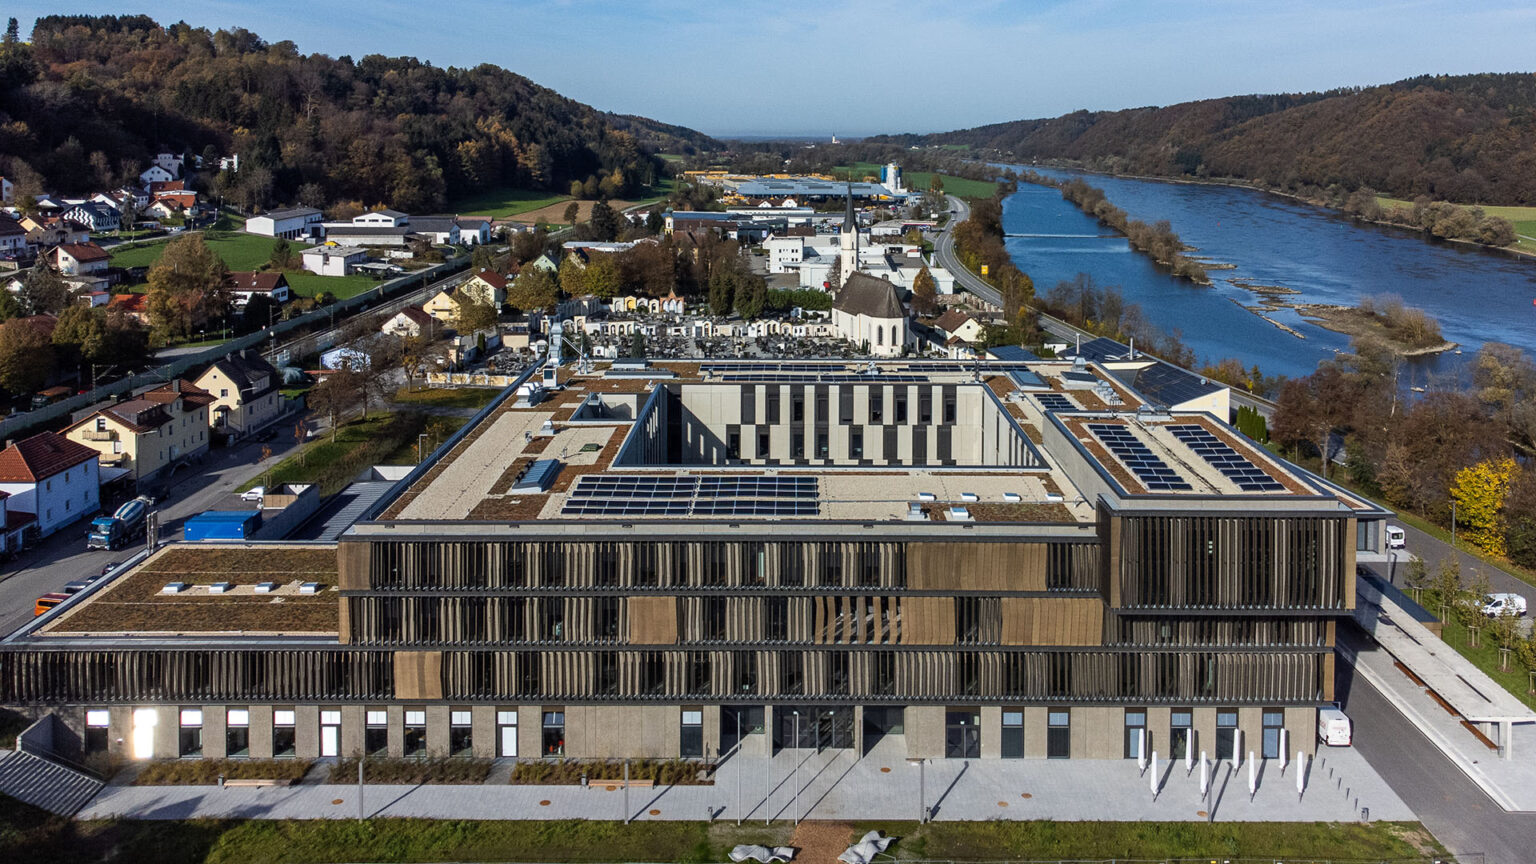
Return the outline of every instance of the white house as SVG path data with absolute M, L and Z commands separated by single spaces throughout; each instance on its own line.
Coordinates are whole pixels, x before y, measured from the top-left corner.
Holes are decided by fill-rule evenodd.
M 47 253 L 48 263 L 59 273 L 66 276 L 81 276 L 105 272 L 108 268 L 110 257 L 108 253 L 96 244 L 88 243 L 69 243 L 59 244 Z
M 292 298 L 290 287 L 284 274 L 270 271 L 250 271 L 228 273 L 228 282 L 232 305 L 238 310 L 244 310 L 254 296 L 266 296 L 273 306 L 279 306 Z
M 184 166 L 184 159 L 183 155 L 167 152 L 162 152 L 157 154 L 154 160 L 155 165 L 174 175 L 173 179 L 181 176 Z
M 410 231 L 416 234 L 434 245 L 456 245 L 460 243 L 461 232 L 457 220 L 453 217 L 418 217 L 410 223 Z M 374 214 L 365 214 L 370 216 Z
M 28 249 L 27 231 L 18 221 L 7 215 L 0 214 L 0 255 L 19 257 L 25 257 Z
M 897 296 L 895 286 L 885 280 L 860 272 L 854 272 L 847 277 L 837 295 L 832 311 L 832 323 L 842 337 L 856 345 L 867 345 L 870 353 L 877 357 L 899 357 L 908 341 L 908 322 L 906 312 Z
M 176 175 L 159 164 L 152 164 L 139 175 L 139 179 L 142 185 L 148 186 L 151 182 L 167 182 L 177 179 Z
M 13 195 L 14 185 L 10 180 L 4 177 L 0 177 L 0 202 L 7 203 L 11 203 Z
M 354 217 L 350 224 L 356 226 L 380 227 L 393 228 L 403 227 L 411 224 L 411 219 L 408 214 L 390 209 L 377 210 Z
M 249 218 L 246 223 L 245 232 L 272 237 L 279 237 L 291 240 L 309 236 L 314 226 L 320 225 L 323 215 L 319 209 L 303 207 L 273 211 Z
M 304 270 L 324 276 L 347 276 L 357 265 L 367 262 L 367 250 L 353 246 L 337 246 L 323 245 L 304 250 L 302 256 Z
M 457 217 L 456 221 L 459 229 L 459 242 L 466 245 L 481 245 L 489 243 L 491 238 L 491 220 L 483 217 Z
M 78 520 L 95 515 L 100 510 L 99 497 L 100 477 L 97 451 L 54 432 L 44 432 L 14 443 L 0 451 L 0 492 L 8 493 L 7 508 L 14 515 L 17 511 L 34 514 L 40 536 L 46 536 Z
M 381 328 L 381 332 L 402 338 L 411 339 L 420 337 L 424 332 L 431 334 L 434 318 L 419 306 L 406 306 L 385 322 Z

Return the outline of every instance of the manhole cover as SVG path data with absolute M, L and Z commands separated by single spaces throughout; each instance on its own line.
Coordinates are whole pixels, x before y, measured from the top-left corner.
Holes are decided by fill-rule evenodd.
M 333 805 L 339 805 L 344 803 L 344 799 L 337 798 L 332 800 L 331 803 Z
M 998 801 L 997 804 L 999 807 L 1003 807 L 1005 808 L 1009 806 L 1008 802 L 1004 801 Z
M 539 802 L 539 806 L 550 806 L 551 801 L 547 800 L 542 800 Z
M 1208 816 L 1208 812 L 1204 810 L 1200 810 L 1195 814 L 1199 817 L 1204 818 Z
M 880 770 L 881 773 L 890 773 L 892 768 L 887 767 L 881 767 Z
M 614 791 L 618 788 L 613 785 L 608 785 L 604 787 L 606 791 Z
M 652 809 L 648 811 L 649 815 L 655 816 L 659 816 L 662 812 L 658 809 Z
M 1031 799 L 1033 794 L 1029 793 L 1022 793 L 1021 796 L 1022 799 Z

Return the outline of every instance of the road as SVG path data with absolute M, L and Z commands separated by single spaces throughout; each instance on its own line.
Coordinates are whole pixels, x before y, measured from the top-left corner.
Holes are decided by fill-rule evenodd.
M 0 574 L 0 636 L 8 634 L 32 619 L 35 599 L 42 594 L 59 590 L 66 582 L 100 572 L 107 563 L 124 560 L 142 545 L 114 551 L 86 551 L 84 537 L 88 523 L 83 521 L 64 528 L 6 563 Z M 298 443 L 287 431 L 293 425 L 280 420 L 276 426 L 280 433 L 270 442 L 246 441 L 229 448 L 211 449 L 202 463 L 172 477 L 167 488 L 168 500 L 158 505 L 161 540 L 176 539 L 186 518 L 216 505 L 226 495 L 261 472 L 267 465 L 260 462 L 261 447 L 271 447 L 270 465 Z
M 1469 779 L 1369 682 L 1352 674 L 1350 667 L 1340 664 L 1338 693 L 1343 707 L 1354 723 L 1354 745 L 1432 834 L 1455 855 L 1484 852 L 1486 864 L 1519 864 L 1532 860 L 1532 849 L 1536 844 L 1536 813 L 1506 813 Z
M 954 276 L 958 285 L 989 303 L 1001 307 L 1002 299 L 998 291 L 963 266 L 955 254 L 951 228 L 969 218 L 970 208 L 963 200 L 954 196 L 947 196 L 954 214 L 935 242 L 934 258 L 936 263 Z M 1039 317 L 1041 328 L 1056 337 L 1071 343 L 1081 336 L 1085 341 L 1098 337 L 1057 318 L 1040 312 Z M 1271 417 L 1275 407 L 1274 402 L 1234 388 L 1230 393 L 1233 406 L 1254 408 L 1266 417 Z
M 1401 522 L 1391 522 L 1405 530 L 1407 548 L 1403 550 L 1391 550 L 1393 554 L 1389 563 L 1372 565 L 1372 569 L 1381 575 L 1388 576 L 1395 585 L 1406 588 L 1405 576 L 1407 563 L 1411 556 L 1416 556 L 1425 562 L 1428 575 L 1432 578 L 1443 562 L 1454 557 L 1460 564 L 1464 584 L 1469 583 L 1475 575 L 1486 576 L 1494 592 L 1522 594 L 1529 600 L 1536 600 L 1536 587 L 1512 574 L 1486 562 L 1458 548 L 1453 550 L 1450 544 Z

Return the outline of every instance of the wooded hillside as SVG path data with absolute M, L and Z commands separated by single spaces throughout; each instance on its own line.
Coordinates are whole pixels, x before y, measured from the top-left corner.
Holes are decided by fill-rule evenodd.
M 1406 200 L 1422 196 L 1464 203 L 1536 204 L 1536 74 L 1512 73 L 1457 76 L 1424 76 L 1369 88 L 1349 88 L 1319 93 L 1241 96 L 1110 112 L 1078 112 L 1051 119 L 1022 120 L 927 136 L 902 135 L 871 139 L 903 144 L 951 144 L 998 151 L 1016 160 L 1060 158 L 1078 160 L 1096 169 L 1132 173 L 1243 178 L 1277 189 L 1341 186 L 1348 192 L 1365 186 Z
M 304 55 L 291 41 L 268 43 L 244 29 L 210 31 L 180 23 L 162 26 L 146 16 L 50 16 L 37 20 L 28 45 L 12 30 L 0 56 L 0 152 L 9 159 L 0 169 L 9 179 L 40 180 L 50 192 L 82 193 L 133 180 L 155 153 L 167 150 L 209 156 L 240 154 L 240 178 L 226 191 L 254 207 L 297 202 L 319 207 L 347 199 L 418 212 L 436 209 L 462 194 L 491 186 L 566 191 L 571 181 L 596 176 L 612 196 L 635 193 L 652 182 L 662 167 L 654 151 L 688 152 L 720 146 L 699 132 L 638 117 L 602 113 L 494 65 L 442 69 L 409 57 Z

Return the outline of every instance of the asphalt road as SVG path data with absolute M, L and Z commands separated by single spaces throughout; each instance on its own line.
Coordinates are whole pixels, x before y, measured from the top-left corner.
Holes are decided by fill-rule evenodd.
M 85 550 L 86 520 L 64 528 L 0 567 L 0 636 L 10 633 L 32 619 L 35 599 L 42 594 L 60 590 L 66 582 L 88 575 L 99 574 L 107 563 L 126 559 L 143 544 L 115 551 Z M 298 443 L 290 433 L 292 422 L 278 421 L 276 438 L 267 443 L 247 441 L 230 448 L 211 449 L 201 463 L 171 478 L 167 500 L 158 505 L 161 540 L 178 539 L 184 519 L 218 504 L 222 498 L 266 468 L 260 460 L 262 446 L 271 447 L 273 463 Z
M 1417 814 L 1424 825 L 1452 854 L 1485 853 L 1485 864 L 1522 864 L 1536 858 L 1536 814 L 1505 812 L 1467 777 L 1370 683 L 1353 675 L 1349 666 L 1340 664 L 1338 691 L 1342 705 L 1354 723 L 1354 745 L 1407 805 Z
M 1374 565 L 1373 569 L 1390 576 L 1394 584 L 1406 588 L 1405 578 L 1407 563 L 1412 555 L 1424 561 L 1431 579 L 1443 562 L 1454 557 L 1460 564 L 1464 585 L 1477 575 L 1486 576 L 1494 592 L 1522 594 L 1529 601 L 1536 600 L 1536 588 L 1523 580 L 1460 549 L 1453 550 L 1449 544 L 1401 522 L 1390 522 L 1405 530 L 1406 549 L 1393 551 L 1393 559 L 1387 564 Z

